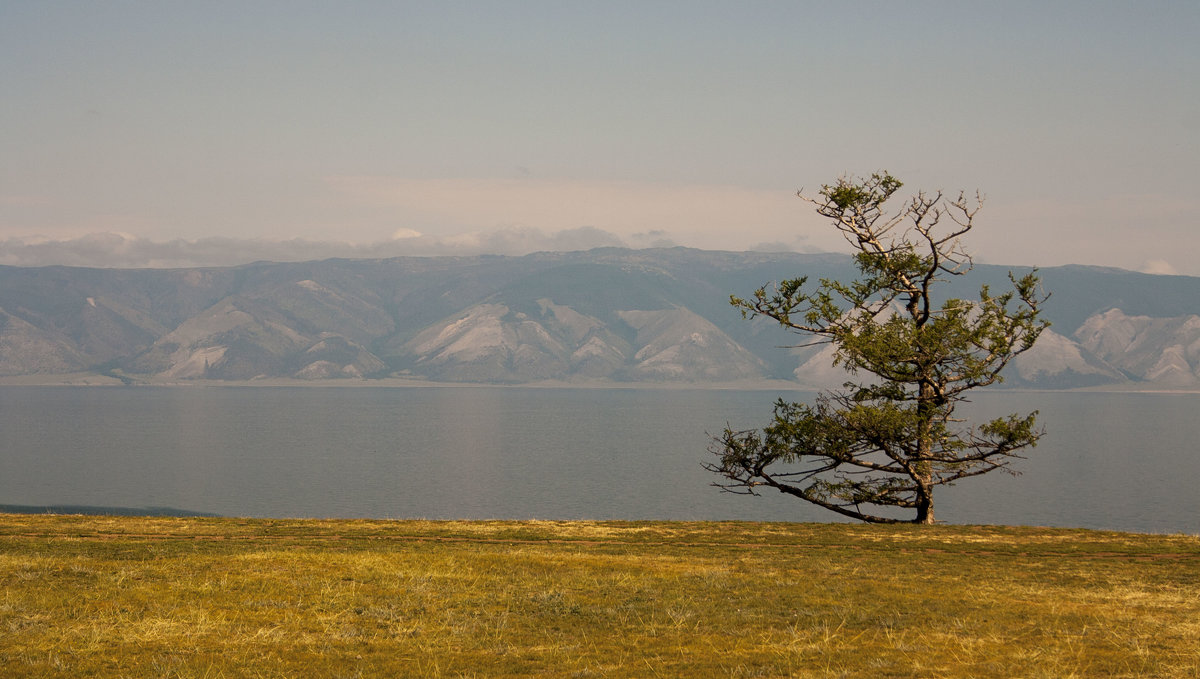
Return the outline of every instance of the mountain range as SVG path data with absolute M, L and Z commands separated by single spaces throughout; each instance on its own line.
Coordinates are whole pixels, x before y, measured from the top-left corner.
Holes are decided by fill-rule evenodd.
M 829 346 L 793 346 L 806 341 L 765 318 L 746 320 L 728 302 L 730 294 L 746 296 L 764 284 L 795 277 L 850 279 L 856 272 L 848 255 L 714 252 L 679 248 L 640 250 L 605 248 L 580 252 L 495 256 L 325 260 L 300 263 L 260 262 L 237 267 L 174 269 L 102 269 L 67 267 L 0 267 L 0 376 L 103 376 L 128 383 L 281 378 L 313 381 L 400 378 L 410 381 L 496 383 L 644 383 L 743 384 L 786 379 L 804 386 L 840 385 L 845 375 L 832 367 Z M 1200 389 L 1200 277 L 1150 275 L 1100 267 L 1068 266 L 1040 270 L 1043 287 L 1052 294 L 1044 310 L 1053 327 L 1006 372 L 1006 385 L 1043 388 L 1098 387 Z M 970 275 L 946 282 L 945 295 L 972 299 L 984 283 L 996 291 L 1008 286 L 1008 273 L 1023 274 L 1029 268 L 977 265 Z

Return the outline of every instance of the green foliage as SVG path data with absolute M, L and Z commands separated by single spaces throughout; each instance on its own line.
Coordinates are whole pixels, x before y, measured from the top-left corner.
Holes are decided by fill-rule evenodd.
M 1001 372 L 1014 357 L 1030 349 L 1047 324 L 1040 316 L 1041 296 L 1036 273 L 1010 279 L 1013 289 L 996 296 L 984 285 L 977 300 L 949 299 L 937 305 L 933 294 L 937 283 L 969 272 L 972 262 L 958 240 L 971 229 L 982 202 L 920 192 L 892 215 L 883 207 L 902 184 L 885 172 L 866 179 L 844 178 L 822 188 L 817 199 L 801 196 L 829 218 L 854 249 L 859 278 L 848 282 L 824 279 L 812 287 L 804 276 L 757 289 L 750 299 L 730 297 L 745 317 L 765 316 L 796 332 L 834 346 L 834 361 L 851 375 L 868 374 L 861 383 L 847 382 L 842 390 L 822 393 L 813 405 L 777 403 L 772 424 L 760 431 L 725 431 L 713 446 L 720 462 L 706 466 L 725 480 L 716 484 L 729 491 L 754 494 L 764 485 L 862 521 L 933 523 L 933 488 L 998 469 L 1007 469 L 1020 450 L 1035 445 L 1040 435 L 1033 415 L 1004 417 L 975 428 L 961 428 L 952 413 L 967 391 L 1002 381 Z M 913 510 L 908 520 L 874 508 Z

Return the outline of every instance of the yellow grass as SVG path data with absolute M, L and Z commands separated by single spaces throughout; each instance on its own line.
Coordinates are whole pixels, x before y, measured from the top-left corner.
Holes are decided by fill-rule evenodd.
M 928 528 L 824 524 L 557 522 L 293 521 L 0 515 L 0 677 L 293 677 L 492 676 L 617 677 L 634 676 L 989 677 L 1200 677 L 1200 538 L 1027 528 L 937 526 Z

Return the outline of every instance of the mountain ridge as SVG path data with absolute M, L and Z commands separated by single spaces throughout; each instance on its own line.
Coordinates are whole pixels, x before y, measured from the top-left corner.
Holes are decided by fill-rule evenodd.
M 107 269 L 0 266 L 0 377 L 71 373 L 106 376 L 126 382 L 371 379 L 392 378 L 433 382 L 524 384 L 549 381 L 568 383 L 723 383 L 782 380 L 813 387 L 841 381 L 815 347 L 794 347 L 806 340 L 763 318 L 747 321 L 727 303 L 731 294 L 743 296 L 783 278 L 852 278 L 855 272 L 849 255 L 708 251 L 679 248 L 638 250 L 603 248 L 588 251 L 505 256 L 338 259 L 187 269 Z M 1054 327 L 1005 373 L 1010 386 L 1045 388 L 1112 386 L 1188 389 L 1200 386 L 1200 278 L 1143 274 L 1100 267 L 1074 265 L 1040 270 L 1044 287 L 1053 294 L 1045 310 Z M 981 264 L 970 275 L 946 281 L 942 294 L 972 299 L 982 283 L 997 291 L 1007 286 L 1009 267 Z M 1018 276 L 1031 267 L 1010 267 Z

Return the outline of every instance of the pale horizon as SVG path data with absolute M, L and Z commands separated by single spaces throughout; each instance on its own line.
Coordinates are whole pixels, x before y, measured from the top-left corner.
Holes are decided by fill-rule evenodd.
M 837 234 L 797 197 L 843 175 L 889 170 L 910 190 L 981 191 L 988 200 L 966 245 L 980 263 L 1045 266 L 1080 264 L 1200 276 L 1200 197 L 1192 181 L 1200 172 L 1200 10 L 1196 3 L 846 3 L 832 7 L 794 3 L 609 3 L 588 7 L 549 2 L 328 5 L 249 3 L 65 5 L 7 3 L 0 7 L 0 81 L 7 101 L 0 118 L 0 265 L 181 266 L 271 259 L 495 253 L 675 245 L 714 250 L 847 251 Z

